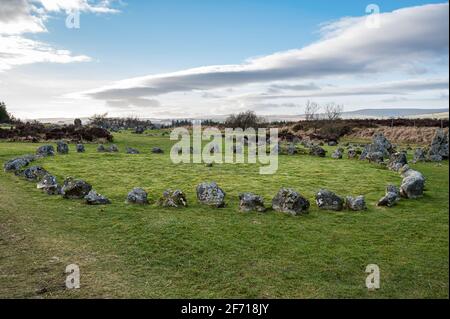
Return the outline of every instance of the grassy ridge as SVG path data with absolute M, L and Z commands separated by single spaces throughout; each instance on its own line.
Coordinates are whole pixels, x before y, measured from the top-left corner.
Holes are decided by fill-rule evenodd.
M 377 208 L 374 203 L 383 195 L 386 183 L 400 184 L 401 179 L 397 174 L 365 162 L 305 156 L 280 156 L 279 171 L 273 176 L 258 175 L 258 165 L 235 164 L 219 165 L 208 168 L 201 164 L 172 165 L 168 153 L 173 142 L 162 136 L 142 136 L 123 133 L 115 135 L 116 143 L 122 151 L 118 154 L 102 154 L 95 151 L 97 145 L 88 145 L 86 154 L 77 154 L 72 151 L 69 155 L 43 159 L 37 162 L 61 179 L 69 175 L 85 179 L 99 192 L 109 197 L 114 204 L 102 207 L 89 207 L 81 202 L 48 196 L 35 189 L 35 185 L 6 173 L 0 172 L 0 297 L 205 297 L 296 298 L 356 297 L 368 298 L 407 297 L 448 297 L 448 161 L 441 165 L 429 163 L 413 165 L 427 177 L 427 192 L 421 200 L 402 200 L 396 208 Z M 313 203 L 309 215 L 295 218 L 270 211 L 264 214 L 238 212 L 238 193 L 250 190 L 263 196 L 268 207 L 279 187 L 294 187 L 312 201 L 316 190 L 327 188 L 341 195 L 365 195 L 369 208 L 365 213 L 319 211 Z M 166 188 L 179 188 L 187 193 L 189 207 L 181 210 L 160 208 L 153 204 L 147 207 L 132 206 L 125 203 L 126 194 L 134 187 L 145 187 L 154 203 Z M 225 209 L 211 209 L 198 204 L 195 197 L 195 186 L 202 181 L 215 181 L 227 192 Z M 81 290 L 69 292 L 63 288 L 65 265 L 77 263 L 81 270 Z M 0 161 L 22 154 L 35 152 L 36 144 L 0 143 Z M 381 290 L 369 293 L 365 287 L 365 266 L 371 263 L 378 264 L 381 270 Z M 124 155 L 125 146 L 137 147 L 144 154 Z M 153 146 L 160 146 L 167 152 L 162 155 L 149 153 Z

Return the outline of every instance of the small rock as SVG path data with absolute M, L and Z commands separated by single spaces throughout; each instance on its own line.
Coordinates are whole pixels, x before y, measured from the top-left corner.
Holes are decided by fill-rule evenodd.
M 85 148 L 83 144 L 78 144 L 77 143 L 76 148 L 77 153 L 83 153 L 85 152 Z
M 157 147 L 153 147 L 152 149 L 152 153 L 157 154 L 161 154 L 165 152 L 161 149 L 162 148 Z
M 321 157 L 325 157 L 327 152 L 321 147 L 319 146 L 313 145 L 310 149 L 310 155 Z
M 297 215 L 309 213 L 308 212 L 310 205 L 309 201 L 298 193 L 292 189 L 282 188 L 272 200 L 272 206 L 274 210 L 281 212 L 290 214 L 294 216 Z
M 84 198 L 87 204 L 90 205 L 104 205 L 111 204 L 110 200 L 102 195 L 97 193 L 95 190 L 91 190 Z
M 48 173 L 43 167 L 39 166 L 33 166 L 24 170 L 20 175 L 22 176 L 29 181 L 40 181 L 43 177 L 47 175 Z
M 51 145 L 44 145 L 39 147 L 36 152 L 37 155 L 46 156 L 51 156 L 55 155 L 55 151 L 53 146 Z
M 164 192 L 162 196 L 159 200 L 159 205 L 163 207 L 175 207 L 173 208 L 186 207 L 187 205 L 187 200 L 185 194 L 180 190 L 175 190 L 173 191 L 169 189 Z
M 377 206 L 384 206 L 391 207 L 395 205 L 400 199 L 400 191 L 396 186 L 392 185 L 388 185 L 386 189 L 386 191 L 385 196 L 378 201 Z
M 350 159 L 354 159 L 357 158 L 357 154 L 358 155 L 356 151 L 357 150 L 351 149 L 349 149 L 347 153 L 348 154 L 348 158 Z
M 217 208 L 221 208 L 225 206 L 225 202 L 224 200 L 226 195 L 224 191 L 214 182 L 210 183 L 205 182 L 198 185 L 196 189 L 197 197 L 200 203 L 205 205 L 212 206 Z
M 112 144 L 110 147 L 109 145 L 108 152 L 113 153 L 119 152 L 119 150 L 117 146 L 118 145 Z
M 264 205 L 264 202 L 262 197 L 254 194 L 252 193 L 240 193 L 239 196 L 240 203 L 239 205 L 240 211 L 245 212 L 255 211 L 260 212 L 264 212 L 266 209 Z
M 97 152 L 105 152 L 106 150 L 105 146 L 103 144 L 99 144 L 101 145 L 98 145 L 97 150 Z
M 338 145 L 337 141 L 333 140 L 331 140 L 328 142 L 328 146 L 337 146 Z
M 341 148 L 339 148 L 335 150 L 331 156 L 332 158 L 337 159 L 341 159 L 343 158 L 343 154 L 344 150 Z
M 70 177 L 65 180 L 61 189 L 61 192 L 64 198 L 69 199 L 82 199 L 91 191 L 92 187 L 91 185 L 82 180 L 72 179 L 74 178 Z
M 340 211 L 344 208 L 345 200 L 334 193 L 330 191 L 323 189 L 317 193 L 315 198 L 317 206 L 321 209 L 326 210 Z
M 126 148 L 126 153 L 129 154 L 138 154 L 140 153 L 137 149 L 129 147 Z
M 68 144 L 62 141 L 58 141 L 57 144 L 57 152 L 60 154 L 68 154 L 69 150 L 69 148 Z
M 346 204 L 345 204 L 348 209 L 354 211 L 359 211 L 366 210 L 367 208 L 365 201 L 365 197 L 361 195 L 361 196 L 356 197 L 356 198 L 349 196 L 346 197 Z
M 148 199 L 148 195 L 146 191 L 144 189 L 140 188 L 135 188 L 130 192 L 128 193 L 127 197 L 127 201 L 128 203 L 144 205 L 149 203 Z
M 40 189 L 44 190 L 47 194 L 52 195 L 60 195 L 62 191 L 61 192 L 61 187 L 58 185 L 56 177 L 49 174 L 46 174 L 37 184 L 37 188 Z

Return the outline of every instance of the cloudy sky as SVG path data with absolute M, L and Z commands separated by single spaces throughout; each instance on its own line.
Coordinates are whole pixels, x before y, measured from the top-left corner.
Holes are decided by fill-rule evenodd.
M 346 111 L 364 108 L 447 108 L 449 101 L 449 10 L 447 2 L 410 0 L 398 1 L 361 1 L 243 0 L 239 1 L 185 0 L 144 1 L 135 0 L 0 0 L 0 96 L 13 114 L 21 118 L 80 117 L 107 112 L 111 115 L 135 115 L 158 118 L 222 115 L 245 110 L 253 110 L 260 114 L 302 115 L 307 99 L 323 104 L 333 102 L 345 105 Z M 77 20 L 69 19 L 79 12 L 79 28 L 71 28 Z M 379 17 L 371 14 L 377 9 L 381 10 Z

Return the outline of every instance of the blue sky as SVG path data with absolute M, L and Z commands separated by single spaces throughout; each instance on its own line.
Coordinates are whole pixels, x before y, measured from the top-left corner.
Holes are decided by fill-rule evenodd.
M 368 107 L 448 107 L 448 90 L 442 82 L 448 81 L 448 49 L 435 48 L 433 43 L 424 41 L 423 45 L 437 49 L 428 56 L 420 43 L 415 44 L 419 54 L 408 57 L 416 70 L 394 69 L 388 71 L 348 72 L 302 76 L 302 72 L 285 77 L 267 76 L 268 80 L 244 81 L 240 77 L 237 85 L 214 77 L 215 85 L 199 81 L 186 86 L 186 77 L 175 78 L 183 84 L 183 89 L 160 88 L 168 73 L 215 65 L 226 66 L 240 66 L 250 59 L 264 58 L 275 53 L 304 48 L 324 39 L 320 29 L 324 24 L 350 17 L 365 17 L 368 1 L 265 1 L 249 0 L 213 1 L 209 0 L 147 1 L 130 0 L 118 1 L 54 0 L 61 5 L 56 8 L 49 7 L 45 0 L 0 0 L 0 39 L 11 42 L 12 36 L 38 42 L 35 55 L 24 61 L 9 59 L 12 53 L 0 51 L 0 72 L 4 73 L 0 85 L 0 97 L 20 116 L 32 118 L 41 117 L 87 116 L 93 113 L 108 112 L 113 115 L 135 114 L 152 117 L 182 117 L 184 112 L 195 115 L 220 114 L 250 109 L 262 114 L 301 114 L 304 103 L 309 99 L 316 100 L 320 103 L 336 102 L 344 104 L 347 110 Z M 383 13 L 392 13 L 395 9 L 446 3 L 441 1 L 375 1 Z M 448 14 L 431 13 L 447 21 L 426 20 L 429 13 L 412 12 L 410 18 L 434 24 L 436 29 L 448 34 Z M 75 3 L 81 8 L 80 29 L 65 28 L 66 11 Z M 289 98 L 293 87 L 306 84 L 320 87 L 322 92 L 332 87 L 331 92 L 318 96 L 308 93 Z M 436 84 L 431 90 L 422 90 L 420 95 L 408 91 L 398 82 L 425 81 Z M 1 11 L 13 5 L 28 6 L 20 21 L 2 18 Z M 134 96 L 136 89 L 130 88 L 136 77 L 156 76 L 163 76 L 163 80 L 141 79 L 137 87 L 148 86 L 150 90 Z M 45 29 L 31 32 L 25 27 L 25 18 L 39 19 Z M 51 56 L 39 57 L 43 45 L 54 50 L 61 49 L 71 51 L 64 53 L 56 52 Z M 130 89 L 122 96 L 117 96 L 117 81 L 122 81 L 125 88 Z M 386 91 L 366 92 L 363 84 L 372 85 Z M 17 32 L 1 33 L 2 24 L 16 28 Z M 274 92 L 274 85 L 278 87 L 277 96 L 261 99 Z M 352 33 L 357 41 L 365 41 L 356 31 Z M 395 87 L 401 87 L 403 91 L 388 90 L 390 83 Z M 45 9 L 45 18 L 36 12 L 36 8 Z M 111 92 L 110 85 L 115 91 L 112 99 L 103 92 Z M 420 24 L 412 32 L 422 33 Z M 170 77 L 171 85 L 179 87 L 178 83 Z M 281 84 L 290 89 L 281 93 Z M 10 52 L 23 52 L 23 46 Z

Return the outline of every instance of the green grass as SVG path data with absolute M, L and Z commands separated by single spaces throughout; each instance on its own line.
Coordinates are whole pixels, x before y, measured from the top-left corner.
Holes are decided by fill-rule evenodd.
M 304 155 L 280 156 L 279 171 L 274 175 L 258 175 L 258 166 L 241 164 L 216 165 L 209 169 L 201 164 L 172 164 L 168 153 L 173 142 L 161 135 L 145 136 L 122 133 L 115 135 L 115 142 L 122 152 L 117 154 L 96 153 L 96 145 L 88 145 L 86 154 L 75 154 L 73 144 L 69 155 L 43 159 L 36 162 L 57 176 L 61 182 L 66 175 L 85 179 L 100 193 L 110 197 L 113 205 L 92 207 L 78 201 L 49 196 L 37 190 L 35 185 L 8 173 L 0 172 L 0 297 L 51 298 L 117 297 L 150 298 L 239 298 L 448 298 L 449 245 L 448 202 L 448 161 L 441 164 L 427 163 L 412 165 L 427 177 L 426 196 L 417 200 L 402 200 L 395 208 L 377 208 L 374 203 L 383 195 L 386 183 L 400 184 L 400 175 L 382 168 L 362 161 L 323 159 Z M 238 212 L 238 192 L 251 191 L 263 196 L 268 207 L 273 196 L 282 186 L 294 188 L 311 200 L 312 205 L 309 216 L 292 217 L 270 210 L 264 214 Z M 327 188 L 341 195 L 365 195 L 369 208 L 366 212 L 335 212 L 319 211 L 313 201 L 314 193 L 321 188 Z M 194 186 L 203 181 L 215 181 L 227 192 L 225 209 L 213 209 L 197 204 Z M 184 209 L 162 209 L 153 204 L 166 188 L 180 188 L 187 194 L 189 207 Z M 37 144 L 0 142 L 0 161 L 35 151 Z M 79 264 L 81 272 L 81 289 L 68 291 L 64 287 L 64 268 L 71 263 Z M 126 194 L 134 187 L 144 187 L 149 193 L 152 205 L 142 207 L 125 204 Z M 381 269 L 381 289 L 370 293 L 365 286 L 365 266 L 376 263 Z M 140 155 L 123 154 L 127 145 L 142 150 Z M 149 153 L 153 146 L 160 146 L 167 152 L 162 155 Z

